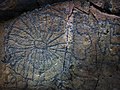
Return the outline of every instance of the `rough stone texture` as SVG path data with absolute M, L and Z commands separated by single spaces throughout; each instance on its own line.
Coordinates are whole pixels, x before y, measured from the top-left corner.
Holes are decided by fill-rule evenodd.
M 0 0 L 0 21 L 8 20 L 12 18 L 12 19 L 20 15 L 21 13 L 32 10 L 36 8 L 42 7 L 47 5 L 51 5 L 55 3 L 67 1 L 74 1 L 74 2 L 78 1 L 82 4 L 79 4 L 83 7 L 86 7 L 87 3 L 86 5 L 86 2 L 89 3 L 94 6 L 98 9 L 104 12 L 115 15 L 120 16 L 120 0 Z
M 24 12 L 32 10 L 36 8 L 42 7 L 49 4 L 50 5 L 54 3 L 65 1 L 67 0 L 1 0 L 3 1 L 0 0 L 1 1 L 0 4 L 0 21 L 2 21 L 12 19 L 18 16 Z
M 0 85 L 1 89 L 27 89 L 50 90 L 119 90 L 120 88 L 120 28 L 120 18 L 117 16 L 102 12 L 93 6 L 89 6 L 90 3 L 86 2 L 82 7 L 80 1 L 70 2 L 59 3 L 51 6 L 47 6 L 44 8 L 36 9 L 30 12 L 25 13 L 15 19 L 4 24 L 5 32 L 1 31 L 1 48 L 5 54 L 1 52 L 1 60 L 0 67 L 2 68 L 0 72 L 1 73 L 0 78 Z M 4 54 L 4 59 L 2 58 Z
M 118 14 L 119 16 L 120 12 L 120 0 L 88 0 L 91 2 L 102 9 L 104 10 L 102 11 L 105 11 L 109 13 Z

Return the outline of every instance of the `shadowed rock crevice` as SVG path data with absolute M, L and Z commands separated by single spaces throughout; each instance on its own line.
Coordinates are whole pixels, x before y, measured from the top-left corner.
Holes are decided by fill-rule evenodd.
M 99 10 L 99 11 L 109 14 L 113 15 L 120 16 L 120 11 L 117 13 L 111 11 L 110 8 L 112 8 L 112 5 L 107 2 L 105 3 L 103 8 L 98 6 L 95 4 L 91 2 L 90 1 L 90 6 L 92 6 Z
M 2 2 L 1 0 L 0 7 L 0 21 L 3 20 L 1 21 L 5 20 L 9 20 L 10 19 L 18 16 L 22 13 L 28 11 L 30 11 L 36 8 L 43 7 L 47 5 L 49 5 L 60 2 L 71 1 L 78 1 L 76 0 L 9 0 L 11 1 L 7 0 L 3 0 Z M 106 13 L 115 15 L 120 16 L 120 1 L 112 0 L 108 1 L 110 0 L 104 0 L 106 1 L 102 0 L 77 0 L 81 2 L 81 6 L 82 4 L 83 6 L 86 1 L 90 3 L 90 7 L 91 5 L 93 6 L 97 9 L 101 11 Z

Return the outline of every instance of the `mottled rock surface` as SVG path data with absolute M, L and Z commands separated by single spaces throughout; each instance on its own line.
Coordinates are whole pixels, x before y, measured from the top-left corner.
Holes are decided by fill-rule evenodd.
M 18 16 L 24 12 L 34 10 L 32 9 L 43 7 L 47 5 L 51 5 L 55 3 L 67 1 L 72 1 L 77 2 L 75 1 L 80 1 L 81 5 L 82 7 L 83 5 L 83 7 L 87 5 L 86 2 L 89 3 L 94 6 L 98 9 L 102 11 L 110 14 L 114 14 L 118 16 L 120 16 L 120 0 L 0 0 L 0 21 L 2 21 L 12 19 Z
M 1 69 L 0 73 L 0 88 L 4 90 L 5 89 L 11 90 L 12 89 L 27 89 L 50 90 L 120 90 L 120 17 L 118 16 L 109 14 L 101 11 L 93 6 L 90 6 L 91 3 L 85 2 L 83 7 L 81 2 L 77 0 L 73 2 L 67 2 L 55 4 L 51 6 L 47 6 L 43 8 L 33 10 L 33 11 L 25 13 L 21 15 L 15 19 L 7 22 L 1 25 L 1 30 L 0 34 L 1 42 L 0 40 L 1 50 L 1 61 L 0 65 Z

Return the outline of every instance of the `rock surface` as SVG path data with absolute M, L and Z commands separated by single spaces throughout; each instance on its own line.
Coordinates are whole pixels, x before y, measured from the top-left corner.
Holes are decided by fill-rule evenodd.
M 50 90 L 119 90 L 120 88 L 120 57 L 120 20 L 119 16 L 103 12 L 96 8 L 92 6 L 91 7 L 89 2 L 85 2 L 83 7 L 81 1 L 77 0 L 73 2 L 67 2 L 55 4 L 51 6 L 47 6 L 43 8 L 33 10 L 33 11 L 25 13 L 14 19 L 1 25 L 4 25 L 1 30 L 1 39 L 0 43 L 2 52 L 0 57 L 1 59 L 0 68 L 1 66 L 0 77 L 0 88 L 4 90 L 5 89 L 11 90 L 12 89 L 27 89 Z
M 33 9 L 42 7 L 47 5 L 51 5 L 55 3 L 67 1 L 73 1 L 71 0 L 1 0 L 0 3 L 0 21 L 2 21 L 12 19 L 18 16 L 22 13 L 24 12 L 33 10 Z M 90 5 L 94 6 L 98 9 L 102 11 L 107 13 L 112 14 L 119 16 L 120 16 L 120 0 L 73 0 L 74 2 L 79 1 L 80 1 L 82 6 L 86 6 L 86 2 L 89 3 L 90 3 Z

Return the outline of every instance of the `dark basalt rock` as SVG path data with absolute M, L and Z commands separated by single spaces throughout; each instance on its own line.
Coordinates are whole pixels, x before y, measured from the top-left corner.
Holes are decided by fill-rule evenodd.
M 28 11 L 30 11 L 36 8 L 42 7 L 48 5 L 49 5 L 60 2 L 69 1 L 73 1 L 71 0 L 2 0 L 0 3 L 0 21 L 8 20 L 15 17 L 19 16 L 22 13 Z M 91 3 L 89 4 L 91 5 L 106 13 L 112 14 L 115 15 L 120 16 L 120 1 L 118 0 L 72 0 L 75 1 L 80 1 L 82 6 L 87 2 Z
M 91 4 L 97 7 L 101 10 L 110 14 L 114 14 L 120 16 L 120 0 L 90 0 L 88 1 L 92 3 Z
M 46 5 L 55 3 L 59 2 L 68 1 L 66 0 L 3 0 L 2 2 L 1 0 L 0 7 L 0 21 L 2 21 L 12 19 L 18 16 L 24 12 L 33 10 L 33 9 L 45 6 Z
M 52 89 L 53 90 L 108 90 L 115 90 L 113 89 L 120 90 L 120 81 L 119 77 L 120 73 L 120 62 L 119 64 L 120 56 L 120 26 L 120 18 L 115 16 L 104 13 L 98 10 L 90 9 L 88 2 L 86 7 L 81 7 L 81 2 L 75 1 L 74 3 L 76 7 L 72 7 L 73 2 L 69 2 L 59 3 L 51 6 L 47 6 L 43 8 L 36 9 L 30 12 L 25 13 L 21 15 L 15 19 L 5 24 L 5 28 L 4 47 L 5 55 L 4 60 L 2 60 L 3 63 L 9 66 L 9 68 L 13 73 L 8 75 L 6 82 L 6 87 L 3 88 L 11 89 L 13 88 L 20 89 L 31 89 L 48 90 Z M 83 11 L 87 9 L 94 10 L 94 13 L 88 11 L 86 12 Z

